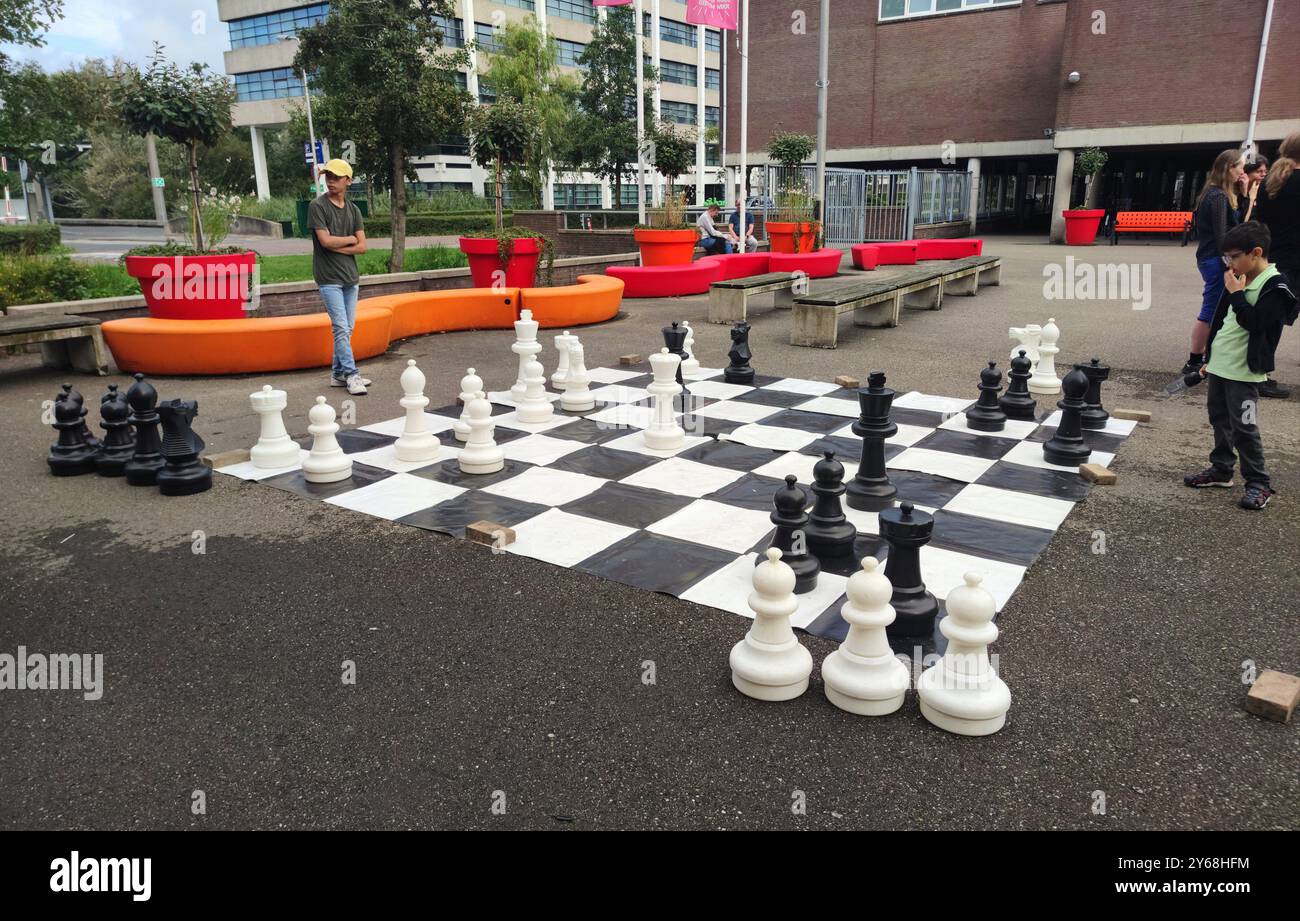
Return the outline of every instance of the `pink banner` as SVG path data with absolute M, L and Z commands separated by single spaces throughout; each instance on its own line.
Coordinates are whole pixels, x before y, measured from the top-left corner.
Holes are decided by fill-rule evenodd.
M 734 30 L 738 29 L 738 13 L 741 0 L 687 0 L 687 23 L 716 27 L 721 29 Z

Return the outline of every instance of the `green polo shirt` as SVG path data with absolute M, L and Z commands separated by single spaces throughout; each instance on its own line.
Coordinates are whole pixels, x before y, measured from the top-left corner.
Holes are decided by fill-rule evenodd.
M 1264 382 L 1267 376 L 1253 371 L 1248 367 L 1247 352 L 1250 332 L 1238 324 L 1234 309 L 1230 306 L 1222 325 L 1214 337 L 1210 360 L 1206 368 L 1207 373 L 1229 380 L 1252 383 Z M 1264 283 L 1280 271 L 1272 264 L 1246 285 L 1244 292 L 1247 302 L 1254 306 Z

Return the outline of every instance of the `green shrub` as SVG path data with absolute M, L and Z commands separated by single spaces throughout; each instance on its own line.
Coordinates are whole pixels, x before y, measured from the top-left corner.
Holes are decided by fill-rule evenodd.
M 82 299 L 89 296 L 89 274 L 84 267 L 65 257 L 51 259 L 17 256 L 2 256 L 0 260 L 0 307 L 6 308 L 17 305 Z
M 406 224 L 407 236 L 466 234 L 475 233 L 489 233 L 493 231 L 494 224 L 492 212 L 471 212 L 456 214 L 408 214 Z M 387 214 L 366 218 L 364 224 L 365 233 L 370 237 L 391 237 L 391 219 Z
M 0 225 L 0 255 L 34 255 L 51 251 L 61 244 L 61 231 L 57 225 L 50 223 L 31 225 Z
M 273 221 L 296 220 L 296 199 L 288 196 L 278 196 L 264 201 L 251 197 L 244 200 L 241 205 L 240 213 L 249 216 Z

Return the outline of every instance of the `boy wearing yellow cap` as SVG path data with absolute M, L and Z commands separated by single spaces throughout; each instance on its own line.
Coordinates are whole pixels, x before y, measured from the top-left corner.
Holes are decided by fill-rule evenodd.
M 361 211 L 345 196 L 352 179 L 352 167 L 342 159 L 331 159 L 323 168 L 328 193 L 318 196 L 308 207 L 308 223 L 313 235 L 313 275 L 331 321 L 334 342 L 331 386 L 346 387 L 351 395 L 364 395 L 369 382 L 358 373 L 350 342 L 355 321 L 359 279 L 355 256 L 367 250 Z

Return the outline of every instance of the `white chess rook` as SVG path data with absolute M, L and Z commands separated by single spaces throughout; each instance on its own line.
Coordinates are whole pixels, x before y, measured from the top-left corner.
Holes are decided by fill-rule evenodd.
M 595 401 L 589 386 L 591 379 L 585 365 L 584 349 L 580 342 L 575 341 L 570 345 L 568 370 L 564 384 L 564 392 L 561 398 L 561 409 L 571 412 L 584 412 L 595 408 Z
M 793 591 L 796 580 L 792 569 L 781 561 L 781 551 L 773 546 L 766 551 L 767 559 L 754 568 L 753 590 L 747 601 L 756 618 L 745 638 L 732 648 L 730 657 L 733 685 L 743 693 L 760 700 L 779 701 L 792 699 L 802 694 L 807 688 L 812 667 L 812 656 L 798 641 L 791 626 L 790 617 L 799 607 Z
M 285 391 L 273 389 L 270 385 L 264 385 L 261 391 L 249 395 L 251 406 L 260 416 L 260 432 L 258 442 L 250 449 L 250 458 L 255 468 L 272 469 L 297 465 L 301 455 L 301 449 L 290 437 L 283 422 L 282 411 L 287 407 L 287 395 Z
M 695 354 L 694 345 L 695 341 L 694 334 L 689 321 L 683 321 L 683 325 L 686 330 L 686 335 L 682 349 L 687 353 L 687 357 L 681 362 L 681 370 L 684 378 L 699 374 L 700 366 Z
M 517 380 L 510 388 L 512 400 L 517 404 L 523 400 L 526 387 L 524 380 L 526 363 L 535 355 L 541 351 L 543 347 L 537 339 L 539 323 L 533 319 L 531 310 L 525 309 L 521 311 L 520 318 L 514 324 L 517 339 L 511 348 L 519 358 L 519 363 Z
M 676 382 L 677 367 L 680 361 L 679 356 L 670 353 L 665 346 L 657 353 L 649 355 L 655 380 L 646 388 L 653 397 L 652 422 L 643 434 L 645 445 L 652 450 L 674 451 L 685 445 L 685 430 L 677 423 L 674 411 L 674 399 L 681 391 Z
M 896 613 L 890 602 L 894 588 L 875 557 L 864 557 L 861 569 L 849 579 L 846 589 L 848 599 L 841 608 L 841 615 L 850 625 L 846 640 L 823 661 L 822 674 L 826 696 L 837 707 L 856 714 L 874 716 L 892 713 L 902 706 L 910 680 L 909 670 L 895 656 L 888 643 L 886 627 L 895 621 Z
M 917 682 L 917 691 L 922 715 L 935 726 L 957 734 L 976 736 L 992 734 L 1003 727 L 1011 700 L 1008 686 L 992 671 L 987 648 L 998 636 L 998 630 L 992 622 L 996 606 L 992 595 L 980 585 L 982 577 L 974 572 L 964 575 L 965 584 L 950 591 L 945 601 L 947 616 L 940 621 L 940 630 L 948 639 L 948 646 L 940 661 L 921 675 Z
M 545 372 L 540 362 L 534 357 L 527 362 L 525 372 L 525 393 L 523 399 L 517 406 L 516 416 L 519 421 L 525 423 L 543 423 L 551 420 L 553 413 L 553 406 L 545 388 Z
M 394 445 L 397 460 L 408 462 L 432 462 L 438 458 L 442 443 L 430 432 L 424 411 L 430 400 L 423 394 L 426 379 L 412 358 L 399 378 L 404 395 L 399 402 L 406 412 L 404 428 Z
M 1039 359 L 1038 347 L 1042 331 L 1042 327 L 1037 324 L 1031 324 L 1021 328 L 1009 328 L 1009 337 L 1018 342 L 1011 352 L 1010 358 L 1015 359 L 1021 350 L 1026 351 L 1026 357 L 1031 361 L 1031 368 L 1036 365 Z
M 491 405 L 482 391 L 467 403 L 471 433 L 459 456 L 459 466 L 462 472 L 468 474 L 491 474 L 504 468 L 504 452 L 494 441 L 495 424 L 491 416 Z
M 569 363 L 569 352 L 571 344 L 577 341 L 577 337 L 571 336 L 567 330 L 561 334 L 554 337 L 554 344 L 558 354 L 558 361 L 556 371 L 550 376 L 551 383 L 558 388 L 562 385 L 566 377 Z
M 1028 384 L 1028 388 L 1033 394 L 1052 395 L 1061 393 L 1061 383 L 1057 376 L 1055 366 L 1055 356 L 1061 351 L 1057 346 L 1060 333 L 1053 317 L 1042 327 L 1040 340 L 1037 351 L 1039 356 Z
M 325 396 L 318 396 L 314 405 L 309 411 L 309 432 L 313 437 L 312 447 L 307 457 L 303 459 L 302 468 L 306 481 L 314 483 L 329 483 L 347 479 L 352 474 L 352 461 L 342 450 L 335 436 L 340 428 L 336 421 L 336 412 L 326 401 Z

